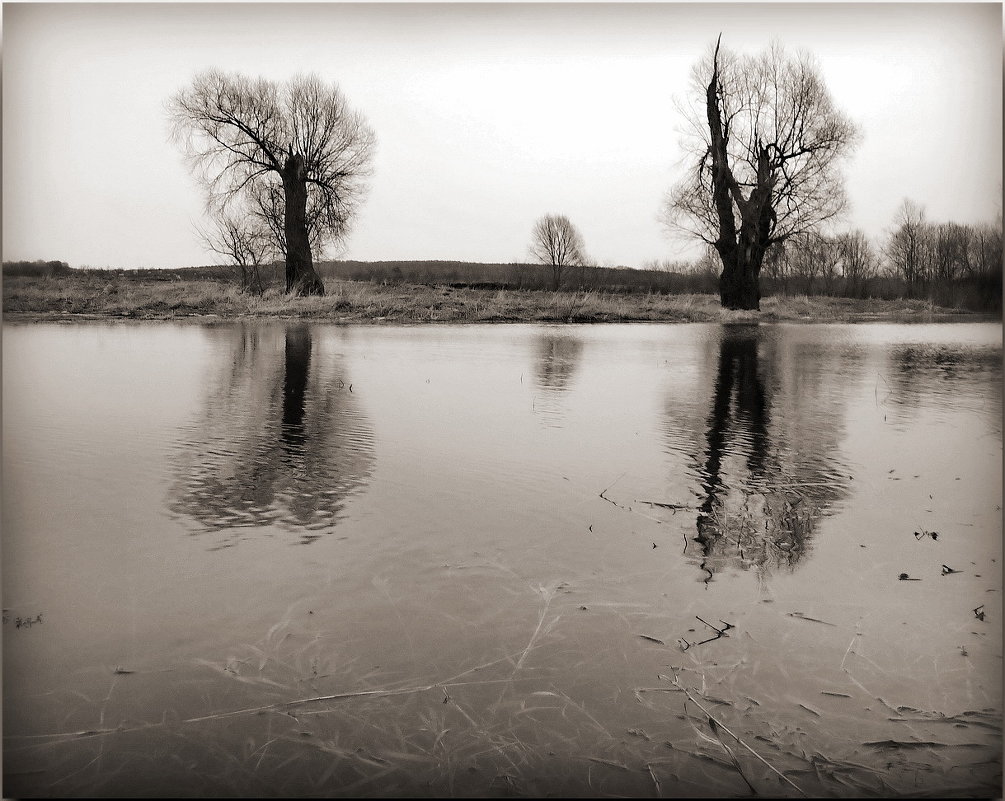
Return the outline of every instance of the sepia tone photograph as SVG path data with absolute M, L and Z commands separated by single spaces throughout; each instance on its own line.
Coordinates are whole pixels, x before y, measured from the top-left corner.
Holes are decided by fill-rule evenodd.
M 4 3 L 2 5 L 2 793 L 4 798 L 611 797 L 652 798 L 1001 798 L 1003 657 L 1002 3 Z

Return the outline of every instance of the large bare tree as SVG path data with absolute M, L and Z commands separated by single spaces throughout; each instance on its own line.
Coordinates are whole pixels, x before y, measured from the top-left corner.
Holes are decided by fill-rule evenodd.
M 721 261 L 720 292 L 722 306 L 732 309 L 759 309 L 759 274 L 767 248 L 794 235 L 810 231 L 839 214 L 846 204 L 839 168 L 841 160 L 850 150 L 857 135 L 854 125 L 834 105 L 813 60 L 806 53 L 790 58 L 777 43 L 759 56 L 735 56 L 717 43 L 691 73 L 696 103 L 685 113 L 691 126 L 682 143 L 692 159 L 687 175 L 669 192 L 663 210 L 663 221 L 671 228 L 694 234 L 715 247 Z
M 565 268 L 584 264 L 586 260 L 582 236 L 567 216 L 547 214 L 535 223 L 532 233 L 531 254 L 539 263 L 551 266 L 553 289 L 559 290 L 562 279 Z
M 315 75 L 300 75 L 282 84 L 211 69 L 196 76 L 191 86 L 178 92 L 168 104 L 176 135 L 207 187 L 210 209 L 218 213 L 236 201 L 282 221 L 281 238 L 277 230 L 277 243 L 286 253 L 286 291 L 304 295 L 324 295 L 324 287 L 314 268 L 312 246 L 343 238 L 363 196 L 375 140 L 372 130 L 361 115 L 349 107 L 341 89 Z

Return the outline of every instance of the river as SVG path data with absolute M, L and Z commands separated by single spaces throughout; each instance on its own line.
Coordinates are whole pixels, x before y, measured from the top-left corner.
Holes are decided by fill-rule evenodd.
M 842 796 L 937 795 L 1000 796 L 1002 755 L 1002 327 L 995 323 L 354 327 L 288 322 L 5 324 L 3 330 L 3 766 L 5 796 L 491 796 L 495 795 Z

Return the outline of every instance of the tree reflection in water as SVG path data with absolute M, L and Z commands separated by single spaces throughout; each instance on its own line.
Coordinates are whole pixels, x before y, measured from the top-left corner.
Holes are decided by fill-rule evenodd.
M 253 527 L 273 525 L 298 533 L 300 544 L 311 543 L 335 527 L 350 496 L 366 485 L 374 463 L 372 433 L 340 360 L 319 350 L 307 325 L 279 326 L 244 324 L 226 329 L 214 329 L 214 336 L 231 336 L 231 363 L 228 371 L 211 384 L 201 418 L 187 432 L 175 457 L 176 475 L 168 505 L 172 512 L 192 518 L 202 527 L 199 533 L 215 532 L 221 535 L 214 547 L 235 546 Z
M 891 369 L 887 371 L 889 378 L 884 387 L 889 393 L 884 399 L 884 408 L 888 410 L 894 422 L 909 420 L 922 406 L 958 409 L 965 404 L 981 407 L 995 434 L 1000 433 L 1002 416 L 1001 350 L 999 346 L 989 346 L 982 348 L 965 348 L 951 345 L 909 344 L 896 347 L 890 353 Z
M 569 387 L 582 355 L 583 342 L 573 333 L 557 333 L 551 330 L 545 330 L 536 339 L 535 379 L 537 387 L 544 393 L 535 404 L 535 410 L 540 413 L 544 422 L 549 425 L 559 425 L 564 414 L 563 396 Z
M 819 369 L 818 355 L 792 351 L 779 355 L 775 342 L 756 326 L 726 326 L 720 340 L 710 413 L 707 417 L 704 452 L 697 457 L 701 500 L 697 517 L 695 542 L 700 546 L 699 565 L 710 582 L 715 572 L 727 567 L 746 569 L 754 567 L 764 574 L 778 567 L 792 568 L 806 555 L 819 519 L 847 492 L 847 470 L 836 457 L 840 417 L 839 393 L 829 394 L 813 372 Z

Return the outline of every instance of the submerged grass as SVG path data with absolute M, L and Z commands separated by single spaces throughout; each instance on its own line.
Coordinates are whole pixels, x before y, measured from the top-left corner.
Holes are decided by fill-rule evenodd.
M 717 296 L 705 294 L 631 294 L 590 291 L 545 291 L 487 289 L 327 280 L 325 297 L 297 298 L 271 288 L 260 297 L 240 292 L 235 286 L 212 280 L 158 280 L 146 275 L 133 276 L 82 272 L 50 277 L 8 276 L 3 279 L 3 312 L 9 318 L 41 320 L 80 319 L 171 319 L 196 317 L 309 319 L 340 323 L 568 322 L 579 323 L 616 322 L 742 322 L 791 320 L 833 322 L 885 319 L 923 319 L 930 315 L 959 313 L 917 300 L 858 300 L 831 297 L 777 296 L 763 298 L 760 312 L 736 312 L 721 309 Z
M 662 686 L 640 687 L 607 703 L 569 678 L 589 669 L 589 660 L 558 665 L 546 652 L 573 632 L 558 628 L 579 602 L 563 581 L 544 586 L 522 586 L 519 594 L 537 608 L 501 655 L 441 678 L 397 677 L 348 662 L 327 663 L 331 648 L 292 606 L 258 641 L 217 660 L 200 659 L 181 684 L 206 711 L 182 716 L 171 709 L 146 722 L 107 710 L 112 690 L 91 709 L 96 728 L 43 734 L 5 734 L 6 751 L 21 770 L 9 776 L 15 789 L 74 795 L 120 794 L 123 787 L 145 792 L 169 785 L 185 795 L 349 796 L 648 795 L 788 796 L 865 794 L 884 798 L 894 789 L 883 780 L 921 769 L 945 791 L 966 792 L 984 784 L 949 781 L 947 764 L 965 746 L 909 727 L 931 720 L 940 725 L 983 723 L 992 741 L 1001 734 L 997 715 L 969 713 L 949 719 L 903 708 L 896 719 L 915 739 L 857 741 L 859 750 L 843 748 L 838 737 L 815 738 L 816 726 L 800 715 L 782 720 L 768 698 L 741 703 L 747 656 L 731 666 L 718 661 L 729 651 L 716 651 L 712 663 L 688 653 L 694 667 L 670 666 L 670 675 L 658 673 Z M 131 694 L 140 697 L 148 671 L 114 671 L 111 688 L 135 682 Z M 937 774 L 922 762 L 903 762 L 903 753 L 946 751 Z M 992 743 L 984 742 L 969 769 L 984 777 L 1001 767 L 986 759 Z M 683 656 L 669 647 L 656 653 L 656 664 Z M 275 701 L 248 706 L 234 701 L 256 699 Z M 132 778 L 142 762 L 143 785 Z M 624 658 L 643 658 L 627 649 Z M 505 693 L 493 704 L 499 685 Z

